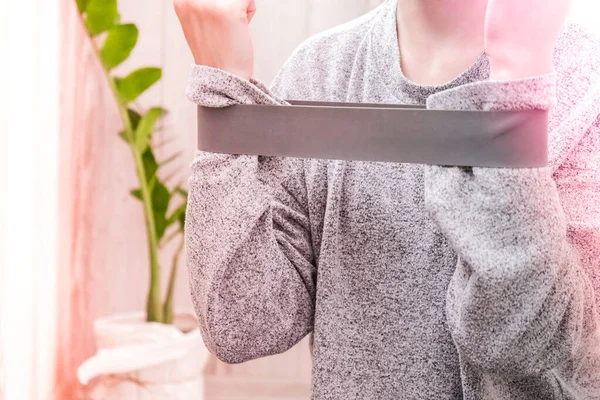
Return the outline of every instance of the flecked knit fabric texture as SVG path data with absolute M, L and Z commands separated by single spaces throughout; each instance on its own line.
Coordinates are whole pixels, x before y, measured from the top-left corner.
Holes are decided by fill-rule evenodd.
M 206 346 L 223 361 L 237 363 L 284 352 L 310 333 L 313 356 L 312 399 L 420 399 L 511 400 L 600 399 L 600 81 L 600 40 L 576 24 L 567 24 L 560 38 L 554 58 L 555 73 L 507 82 L 490 81 L 490 63 L 485 52 L 460 76 L 444 85 L 422 86 L 402 75 L 396 27 L 397 0 L 390 0 L 359 19 L 311 37 L 292 54 L 270 88 L 206 66 L 192 66 L 187 96 L 198 105 L 220 108 L 234 104 L 289 104 L 283 99 L 377 103 L 426 104 L 429 109 L 468 110 L 549 109 L 549 167 L 528 169 L 468 168 L 410 164 L 335 161 L 198 153 L 192 164 L 186 226 L 186 250 L 192 297 Z

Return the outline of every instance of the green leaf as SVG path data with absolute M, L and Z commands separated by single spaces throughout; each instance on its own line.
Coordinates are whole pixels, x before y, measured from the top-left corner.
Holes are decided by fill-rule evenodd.
M 185 211 L 178 215 L 178 221 L 180 226 L 180 230 L 183 232 L 185 228 L 185 219 L 187 206 L 188 196 L 188 192 L 179 185 L 177 185 L 174 189 L 173 194 L 177 193 L 178 194 L 184 199 L 184 203 L 180 206 Z
M 119 137 L 121 137 L 125 142 L 129 144 L 130 143 L 129 136 L 127 132 L 128 131 L 122 131 L 119 133 Z
M 142 194 L 141 189 L 133 189 L 135 190 L 131 190 L 130 193 L 131 195 L 141 201 L 142 201 Z
M 131 126 L 134 131 L 136 130 L 140 120 L 141 120 L 142 116 L 136 111 L 132 109 L 128 108 L 127 110 L 129 119 L 131 123 Z
M 85 9 L 86 13 L 85 25 L 90 35 L 93 36 L 97 35 L 108 30 L 119 23 L 120 19 L 117 7 L 117 0 L 89 0 Z
M 143 162 L 146 179 L 148 183 L 155 177 L 156 172 L 158 168 L 158 165 L 152 151 L 152 149 L 149 145 L 148 147 L 142 156 L 142 162 Z
M 164 214 L 156 213 L 154 213 L 155 224 L 156 232 L 157 239 L 160 241 L 163 237 L 165 233 L 167 226 L 167 222 Z
M 152 192 L 152 203 L 153 211 L 155 219 L 155 226 L 157 238 L 160 240 L 162 238 L 167 227 L 166 211 L 167 211 L 171 195 L 166 187 L 161 183 L 157 181 L 154 186 Z
M 137 112 L 131 108 L 127 109 L 128 117 L 130 121 L 131 125 L 131 128 L 134 132 L 133 136 L 135 136 L 135 131 L 136 130 L 140 120 L 141 120 L 141 115 Z M 119 135 L 123 140 L 129 144 L 131 144 L 130 138 L 129 137 L 126 131 L 123 131 L 119 133 Z
M 119 65 L 128 58 L 135 46 L 138 39 L 138 28 L 133 24 L 125 24 L 112 27 L 109 32 L 104 43 L 103 47 L 100 52 L 100 57 L 106 69 L 110 70 Z
M 179 222 L 181 231 L 184 231 L 185 227 L 185 220 L 186 214 L 185 212 L 181 214 L 180 214 L 179 218 Z
M 175 209 L 172 214 L 168 217 L 167 222 L 167 226 L 171 226 L 171 225 L 179 220 L 181 216 L 181 214 L 185 214 L 187 205 L 184 203 Z
M 86 10 L 89 0 L 76 0 L 77 6 L 79 10 L 80 13 L 84 13 Z
M 169 203 L 171 195 L 166 187 L 162 183 L 157 181 L 154 186 L 152 193 L 152 198 L 153 210 L 156 212 L 165 214 L 168 208 Z
M 115 78 L 115 83 L 119 92 L 122 102 L 127 104 L 133 101 L 154 84 L 162 78 L 162 71 L 160 68 L 148 67 L 136 70 L 124 78 Z
M 143 153 L 149 145 L 150 140 L 152 132 L 157 121 L 161 116 L 165 114 L 166 110 L 159 107 L 154 107 L 149 110 L 142 118 L 137 127 L 135 134 L 135 145 L 138 150 Z

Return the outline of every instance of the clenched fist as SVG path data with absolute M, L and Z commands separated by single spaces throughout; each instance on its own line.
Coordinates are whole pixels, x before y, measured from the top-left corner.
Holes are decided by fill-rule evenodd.
M 252 78 L 254 71 L 254 53 L 249 28 L 249 24 L 256 11 L 255 0 L 174 0 L 174 7 L 181 24 L 187 42 L 192 52 L 196 64 L 208 66 L 226 71 L 248 80 Z

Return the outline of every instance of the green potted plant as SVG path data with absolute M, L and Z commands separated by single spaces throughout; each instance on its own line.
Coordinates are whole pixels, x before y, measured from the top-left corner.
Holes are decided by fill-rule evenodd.
M 138 28 L 133 23 L 121 23 L 116 0 L 76 0 L 76 4 L 93 47 L 98 55 L 102 70 L 114 97 L 124 128 L 118 135 L 130 149 L 139 186 L 131 191 L 131 195 L 141 203 L 144 215 L 149 255 L 150 280 L 145 313 L 116 315 L 98 319 L 93 323 L 99 352 L 78 369 L 79 380 L 85 384 L 95 377 L 104 377 L 100 382 L 101 398 L 153 398 L 157 392 L 171 399 L 202 398 L 202 370 L 208 356 L 199 333 L 193 312 L 174 313 L 173 296 L 178 262 L 183 249 L 183 237 L 187 192 L 180 184 L 169 188 L 166 181 L 160 177 L 161 168 L 177 159 L 179 154 L 174 154 L 158 161 L 152 136 L 157 123 L 167 112 L 160 106 L 141 111 L 132 104 L 138 97 L 161 79 L 162 71 L 156 67 L 139 68 L 125 76 L 116 76 L 113 69 L 128 59 L 138 40 Z M 180 242 L 171 262 L 166 294 L 162 297 L 160 284 L 161 270 L 159 255 L 165 245 L 178 238 Z

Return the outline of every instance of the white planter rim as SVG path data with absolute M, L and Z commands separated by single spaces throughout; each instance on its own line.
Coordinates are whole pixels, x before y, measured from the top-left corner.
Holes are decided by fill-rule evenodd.
M 126 330 L 130 330 L 137 326 L 144 326 L 155 325 L 164 326 L 165 324 L 154 322 L 148 322 L 144 320 L 146 316 L 145 312 L 131 312 L 127 313 L 121 313 L 113 314 L 97 318 L 93 323 L 94 331 L 99 334 L 108 330 L 113 331 L 121 329 Z M 180 329 L 180 324 L 185 324 L 187 329 L 182 331 L 185 335 L 192 333 L 197 326 L 197 319 L 194 311 L 187 309 L 182 309 L 174 311 L 174 323 L 166 326 L 174 326 Z

